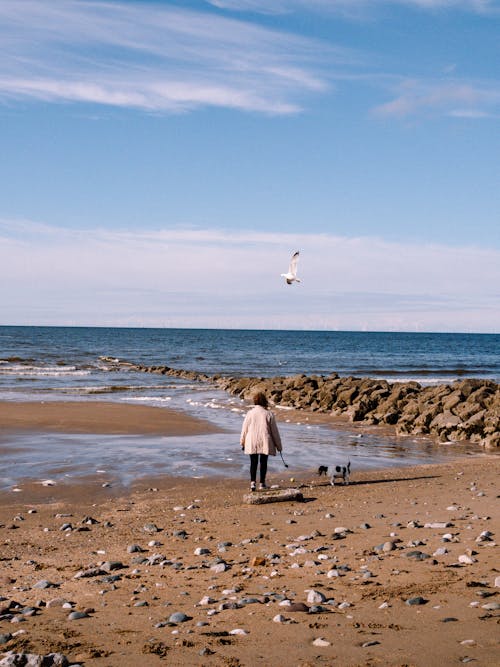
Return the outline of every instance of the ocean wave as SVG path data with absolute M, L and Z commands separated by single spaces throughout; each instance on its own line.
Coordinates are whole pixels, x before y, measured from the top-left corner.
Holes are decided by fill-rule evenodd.
M 122 400 L 130 401 L 147 402 L 167 402 L 172 400 L 171 397 L 159 397 L 149 396 L 145 396 L 143 397 L 128 397 Z
M 72 376 L 83 376 L 88 375 L 92 372 L 90 370 L 78 369 L 74 366 L 40 366 L 18 365 L 9 365 L 8 367 L 0 366 L 0 375 L 5 376 L 13 376 L 32 377 L 41 376 L 45 377 Z
M 449 376 L 455 379 L 458 377 L 484 376 L 489 374 L 491 370 L 489 367 L 451 368 L 428 368 L 410 367 L 412 368 L 399 369 L 363 368 L 350 371 L 353 376 L 367 375 L 371 377 L 398 377 L 413 378 L 416 376 L 422 376 L 426 377 L 433 376 Z
M 109 386 L 88 386 L 76 389 L 76 392 L 89 395 L 113 393 L 131 391 L 139 389 L 135 386 L 127 385 L 111 385 Z

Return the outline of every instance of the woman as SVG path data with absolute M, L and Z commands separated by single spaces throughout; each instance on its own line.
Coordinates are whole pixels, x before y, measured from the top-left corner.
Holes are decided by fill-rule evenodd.
M 251 491 L 256 491 L 257 468 L 260 462 L 260 484 L 259 489 L 266 489 L 267 460 L 269 455 L 275 456 L 277 451 L 282 452 L 282 445 L 274 415 L 268 408 L 268 402 L 264 392 L 257 392 L 253 398 L 254 406 L 246 415 L 243 423 L 240 440 L 241 447 L 245 453 L 250 455 L 250 465 Z

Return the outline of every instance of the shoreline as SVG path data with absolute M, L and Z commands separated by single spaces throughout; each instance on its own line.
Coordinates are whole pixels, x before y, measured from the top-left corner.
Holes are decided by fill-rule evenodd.
M 466 457 L 446 463 L 354 472 L 349 486 L 331 486 L 315 475 L 303 474 L 296 481 L 305 501 L 246 505 L 247 480 L 223 479 L 216 481 L 166 477 L 143 479 L 131 489 L 100 489 L 97 494 L 91 482 L 72 489 L 36 487 L 36 494 L 2 494 L 0 505 L 0 536 L 2 551 L 0 635 L 11 636 L 0 645 L 0 658 L 8 651 L 46 655 L 55 651 L 86 667 L 131 667 L 137 665 L 183 664 L 197 666 L 278 666 L 290 661 L 298 667 L 325 664 L 433 667 L 473 660 L 485 667 L 497 665 L 499 643 L 495 634 L 500 620 L 498 550 L 500 519 L 497 484 L 500 459 L 483 453 L 481 457 Z M 270 475 L 269 482 L 287 488 L 291 480 L 279 473 Z M 287 598 L 293 606 L 279 604 Z

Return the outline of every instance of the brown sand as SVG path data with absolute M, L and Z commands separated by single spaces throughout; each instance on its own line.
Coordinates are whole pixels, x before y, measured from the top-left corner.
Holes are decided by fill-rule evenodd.
M 148 480 L 118 497 L 92 479 L 83 487 L 23 487 L 23 491 L 0 496 L 0 596 L 0 613 L 15 602 L 22 607 L 38 605 L 40 610 L 21 624 L 0 619 L 0 633 L 17 634 L 0 649 L 45 654 L 57 650 L 88 667 L 177 665 L 254 666 L 368 665 L 429 667 L 462 664 L 470 659 L 482 667 L 499 665 L 500 611 L 482 607 L 500 599 L 498 549 L 493 541 L 475 541 L 485 529 L 493 533 L 492 540 L 500 540 L 499 486 L 499 457 L 481 455 L 439 465 L 361 473 L 353 470 L 352 485 L 331 487 L 312 473 L 299 480 L 306 501 L 255 506 L 243 503 L 248 480 L 186 480 L 167 478 Z M 304 603 L 311 588 L 336 601 L 317 614 L 286 610 L 270 593 L 279 593 Z M 103 580 L 103 575 L 75 578 L 76 573 L 107 561 L 120 561 L 124 567 L 110 572 L 121 576 L 114 584 Z M 69 609 L 40 606 L 58 597 L 73 603 L 75 609 L 88 610 L 88 618 L 68 620 Z M 176 626 L 154 627 L 179 610 L 193 618 Z M 163 554 L 166 564 L 138 564 L 133 558 Z M 219 574 L 210 569 L 217 557 L 223 558 L 231 568 Z M 231 610 L 219 606 L 251 597 L 258 600 Z M 395 551 L 377 552 L 374 547 L 397 539 Z M 419 562 L 407 556 L 417 550 L 432 557 Z M 421 595 L 427 603 L 411 607 L 404 601 Z M 57 588 L 33 588 L 41 579 L 57 584 Z M 290 481 L 274 474 L 270 482 L 289 487 Z M 154 522 L 161 531 L 150 535 L 143 527 Z M 145 553 L 128 553 L 128 545 L 139 544 Z M 432 522 L 450 522 L 447 528 L 424 527 Z M 472 554 L 473 564 L 460 563 L 460 556 Z M 326 573 L 340 566 L 341 576 L 329 578 Z M 199 547 L 211 550 L 207 555 L 194 555 Z M 444 533 L 452 533 L 452 542 L 441 541 Z M 433 556 L 439 547 L 446 547 L 447 554 Z M 292 543 L 306 552 L 293 555 Z M 86 516 L 97 519 L 100 523 L 84 523 Z M 63 523 L 70 523 L 73 530 L 60 530 Z M 206 595 L 215 601 L 199 605 Z M 249 634 L 227 634 L 238 628 Z M 220 552 L 220 542 L 232 543 Z M 285 622 L 272 622 L 281 613 Z M 337 535 L 336 527 L 350 529 Z M 147 546 L 153 538 L 161 544 Z M 325 646 L 312 644 L 320 638 Z M 351 605 L 339 609 L 341 601 Z
M 194 435 L 218 432 L 221 431 L 211 423 L 170 409 L 100 401 L 90 402 L 73 402 L 50 401 L 46 402 L 0 402 L 0 424 L 5 430 L 14 429 L 54 431 L 72 433 L 129 434 L 133 433 L 146 434 L 159 434 L 169 436 Z

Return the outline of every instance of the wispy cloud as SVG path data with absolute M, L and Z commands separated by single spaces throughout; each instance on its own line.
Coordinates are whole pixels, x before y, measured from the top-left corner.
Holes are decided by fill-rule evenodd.
M 320 72 L 319 61 L 325 58 L 325 50 L 311 40 L 208 12 L 198 12 L 172 6 L 149 3 L 113 3 L 85 0 L 50 3 L 40 0 L 3 0 L 0 4 L 0 36 L 4 45 L 0 67 L 0 95 L 5 98 L 34 98 L 53 101 L 73 101 L 134 107 L 149 110 L 179 112 L 202 106 L 220 106 L 244 110 L 281 114 L 297 112 L 304 94 L 325 90 L 329 82 Z M 328 58 L 346 57 L 339 50 L 329 49 Z
M 498 117 L 500 113 L 500 87 L 496 82 L 486 83 L 472 83 L 456 81 L 426 81 L 408 80 L 403 78 L 397 87 L 396 96 L 390 101 L 375 108 L 374 113 L 381 116 L 402 117 L 425 113 L 438 113 L 460 117 L 477 118 Z
M 490 13 L 499 13 L 498 0 L 378 0 L 375 4 L 374 0 L 275 0 L 271 2 L 267 0 L 206 0 L 213 6 L 230 11 L 249 12 L 259 12 L 267 14 L 278 13 L 284 13 L 298 10 L 319 11 L 326 13 L 340 13 L 346 16 L 361 17 L 368 13 L 372 15 L 385 6 L 400 5 L 421 10 L 452 10 L 459 9 L 465 11 L 483 14 Z
M 23 221 L 0 221 L 0 290 L 3 307 L 1 323 L 99 324 L 289 328 L 415 329 L 500 331 L 500 251 L 482 248 L 394 243 L 375 238 L 349 238 L 323 234 L 291 234 L 240 232 L 212 229 L 188 229 L 129 231 L 71 230 Z M 300 272 L 303 281 L 300 286 L 288 287 L 279 275 L 287 266 L 291 250 L 301 249 Z M 457 266 L 468 266 L 467 272 L 457 271 Z

